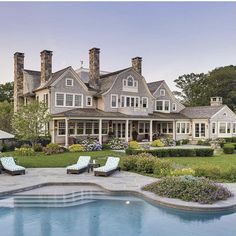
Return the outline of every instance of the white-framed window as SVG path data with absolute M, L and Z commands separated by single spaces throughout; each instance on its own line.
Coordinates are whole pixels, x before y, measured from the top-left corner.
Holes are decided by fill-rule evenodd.
M 176 103 L 172 103 L 172 111 L 176 111 L 177 110 Z
M 118 95 L 116 94 L 111 94 L 111 108 L 118 108 Z
M 195 123 L 195 134 L 194 134 L 196 138 L 200 138 L 202 137 L 204 138 L 206 134 L 206 124 L 204 123 Z
M 64 136 L 65 135 L 66 131 L 65 121 L 58 121 L 58 136 Z
M 142 107 L 144 108 L 148 108 L 148 98 L 146 97 L 142 97 Z
M 66 78 L 66 86 L 73 86 L 73 84 L 74 80 L 71 78 Z
M 160 89 L 160 96 L 165 96 L 165 92 L 166 94 L 165 90 L 166 89 Z
M 123 89 L 124 91 L 137 92 L 138 86 L 138 82 L 139 81 L 135 80 L 131 75 L 129 76 L 125 79 L 123 79 Z
M 177 134 L 189 134 L 190 132 L 190 123 L 188 122 L 177 122 L 176 125 L 176 130 Z
M 64 95 L 66 94 L 62 93 L 56 93 L 56 106 L 64 106 L 64 98 L 65 96 Z
M 148 122 L 139 122 L 138 125 L 139 134 L 145 134 L 150 132 L 150 123 Z
M 132 87 L 134 86 L 134 78 L 131 76 L 130 75 L 127 79 L 127 86 Z
M 156 100 L 156 104 L 155 104 L 156 106 L 155 107 L 156 111 L 169 112 L 170 110 L 170 101 L 168 100 Z
M 76 107 L 83 107 L 83 95 L 81 94 L 75 94 L 74 105 Z
M 231 123 L 229 122 L 219 122 L 219 133 L 222 134 L 230 134 L 231 132 Z
M 236 123 L 233 123 L 233 134 L 236 134 Z
M 86 96 L 86 106 L 92 106 L 92 97 L 90 96 Z
M 216 122 L 213 122 L 212 124 L 212 128 L 211 131 L 212 129 L 212 134 L 216 134 Z
M 48 93 L 44 93 L 46 94 L 43 94 L 43 101 L 46 106 L 48 106 Z
M 64 106 L 71 107 L 72 107 L 74 103 L 73 102 L 74 95 L 72 94 L 66 94 L 66 105 Z

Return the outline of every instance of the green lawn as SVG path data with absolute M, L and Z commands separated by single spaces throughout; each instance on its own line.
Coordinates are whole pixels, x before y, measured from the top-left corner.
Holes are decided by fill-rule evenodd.
M 112 151 L 94 151 L 92 152 L 80 152 L 74 153 L 68 152 L 60 154 L 50 155 L 43 155 L 42 153 L 38 153 L 34 156 L 16 156 L 15 157 L 14 152 L 8 152 L 2 153 L 1 157 L 2 156 L 12 156 L 17 160 L 17 164 L 21 165 L 27 168 L 33 168 L 60 167 L 65 167 L 69 165 L 74 164 L 77 162 L 79 156 L 82 155 L 87 155 L 92 157 L 92 159 L 96 159 L 98 160 L 100 164 L 104 164 L 108 156 L 117 156 L 119 157 L 125 154 L 121 153 Z

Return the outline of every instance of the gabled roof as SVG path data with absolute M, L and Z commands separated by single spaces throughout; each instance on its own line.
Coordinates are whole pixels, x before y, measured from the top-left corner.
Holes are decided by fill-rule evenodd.
M 189 107 L 185 107 L 182 111 L 181 109 L 180 113 L 188 117 L 193 119 L 196 118 L 210 118 L 224 107 L 224 105 L 219 105 L 221 106 L 203 106 Z
M 147 85 L 151 93 L 154 94 L 155 92 L 161 85 L 164 81 L 165 80 L 162 80 L 158 81 L 147 83 Z
M 4 131 L 0 130 L 0 140 L 7 139 L 13 139 L 15 136 L 11 134 Z

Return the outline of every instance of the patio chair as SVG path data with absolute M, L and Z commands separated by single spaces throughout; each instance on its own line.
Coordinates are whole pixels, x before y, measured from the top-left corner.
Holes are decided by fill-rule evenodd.
M 78 174 L 83 172 L 87 170 L 89 173 L 89 165 L 91 157 L 89 156 L 80 156 L 76 164 L 72 165 L 67 167 L 67 174 Z
M 118 166 L 119 164 L 120 158 L 116 157 L 108 157 L 108 158 L 105 165 L 97 168 L 94 168 L 94 175 L 97 176 L 97 175 L 100 176 L 108 176 L 115 172 L 117 170 L 121 171 L 120 170 L 120 167 Z
M 17 165 L 16 164 L 13 157 L 4 157 L 0 159 L 1 161 L 2 167 L 4 171 L 11 175 L 25 174 L 25 168 L 21 166 Z

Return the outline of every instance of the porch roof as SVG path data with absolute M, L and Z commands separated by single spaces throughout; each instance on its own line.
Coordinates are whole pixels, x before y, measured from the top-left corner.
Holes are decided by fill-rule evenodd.
M 161 119 L 165 120 L 184 119 L 189 119 L 185 115 L 177 113 L 164 113 L 154 112 L 153 114 L 143 115 L 129 115 L 118 112 L 105 112 L 101 110 L 97 109 L 89 108 L 78 108 L 54 114 L 53 115 L 54 118 L 59 117 L 68 117 L 74 118 L 78 117 L 85 118 L 92 118 L 90 117 L 99 118 L 112 118 L 137 119 Z

